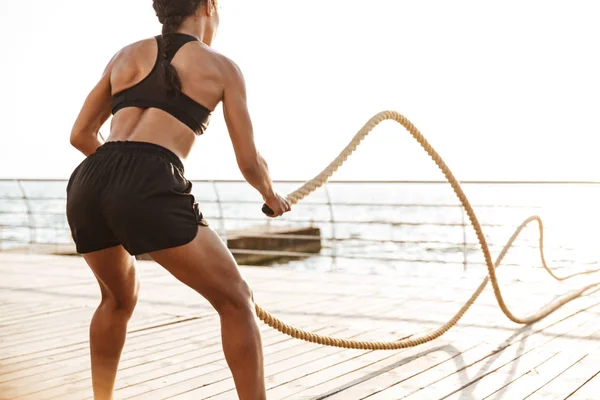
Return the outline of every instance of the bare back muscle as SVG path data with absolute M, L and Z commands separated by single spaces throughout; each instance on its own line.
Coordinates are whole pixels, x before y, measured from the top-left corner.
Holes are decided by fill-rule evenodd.
M 182 82 L 182 90 L 186 95 L 213 111 L 223 98 L 229 68 L 227 59 L 199 42 L 190 42 L 182 47 L 171 62 L 177 70 Z M 128 140 L 152 142 L 171 149 L 182 158 L 186 158 L 194 142 L 194 133 L 186 126 L 162 110 L 154 109 L 125 108 L 115 115 L 111 124 L 110 140 Z M 156 61 L 158 47 L 155 38 L 138 42 L 126 47 L 115 57 L 110 76 L 111 96 L 140 82 L 150 73 Z

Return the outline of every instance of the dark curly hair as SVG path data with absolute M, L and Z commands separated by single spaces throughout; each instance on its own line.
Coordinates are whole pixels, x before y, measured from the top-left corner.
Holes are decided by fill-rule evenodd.
M 153 0 L 153 6 L 159 21 L 162 25 L 163 45 L 163 54 L 159 56 L 161 60 L 162 70 L 162 75 L 165 87 L 171 95 L 175 94 L 176 90 L 181 90 L 181 81 L 176 70 L 167 58 L 167 54 L 169 54 L 172 43 L 172 38 L 169 34 L 175 33 L 185 18 L 194 15 L 198 8 L 207 3 L 208 0 Z

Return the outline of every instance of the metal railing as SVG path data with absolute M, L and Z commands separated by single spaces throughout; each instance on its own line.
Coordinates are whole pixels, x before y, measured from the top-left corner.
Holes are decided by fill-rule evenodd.
M 451 192 L 446 182 L 436 181 L 332 181 L 296 206 L 294 212 L 277 219 L 268 219 L 260 213 L 261 198 L 245 181 L 229 180 L 194 181 L 194 194 L 206 218 L 225 241 L 232 230 L 245 230 L 259 226 L 288 228 L 292 233 L 282 234 L 256 231 L 244 235 L 250 237 L 276 239 L 285 238 L 300 242 L 314 240 L 316 236 L 293 233 L 294 228 L 315 227 L 320 229 L 321 250 L 318 254 L 300 251 L 229 248 L 235 254 L 260 254 L 302 259 L 304 264 L 317 268 L 357 263 L 375 265 L 385 269 L 396 263 L 456 265 L 465 268 L 469 265 L 483 265 L 476 239 L 462 208 Z M 0 251 L 38 251 L 41 247 L 51 252 L 62 247 L 73 247 L 65 211 L 65 180 L 0 180 Z M 516 225 L 531 214 L 553 213 L 545 202 L 549 196 L 538 191 L 564 193 L 566 188 L 588 189 L 598 194 L 600 187 L 596 182 L 502 182 L 470 181 L 463 184 L 472 201 L 492 250 L 498 252 Z M 565 264 L 582 263 L 572 254 L 581 249 L 574 245 L 556 243 L 553 260 Z M 534 256 L 538 242 L 537 232 L 533 231 L 515 244 L 517 258 L 526 254 Z M 301 185 L 302 181 L 276 181 L 279 192 L 287 193 Z M 524 262 L 508 258 L 507 265 L 520 265 Z M 523 190 L 534 195 L 522 200 L 520 195 Z M 497 199 L 490 192 L 504 193 L 504 198 Z M 587 264 L 596 263 L 593 256 L 583 261 Z M 559 222 L 554 227 L 555 231 L 562 229 Z M 545 227 L 552 229 L 552 222 Z

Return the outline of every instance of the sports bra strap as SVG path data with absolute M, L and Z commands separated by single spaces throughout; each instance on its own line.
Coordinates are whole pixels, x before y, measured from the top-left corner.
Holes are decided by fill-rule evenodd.
M 199 41 L 196 37 L 190 35 L 184 34 L 177 34 L 171 36 L 171 47 L 166 55 L 166 59 L 170 62 L 172 61 L 179 49 L 189 42 L 194 41 Z M 164 53 L 164 36 L 156 36 L 158 43 L 159 54 L 162 56 Z

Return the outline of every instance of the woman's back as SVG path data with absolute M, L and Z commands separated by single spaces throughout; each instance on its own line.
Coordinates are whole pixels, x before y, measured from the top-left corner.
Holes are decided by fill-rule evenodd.
M 224 90 L 232 62 L 196 39 L 182 45 L 175 53 L 171 63 L 177 72 L 181 83 L 181 91 L 191 105 L 212 112 L 223 98 Z M 195 132 L 180 119 L 163 109 L 152 107 L 136 107 L 134 101 L 126 107 L 119 108 L 112 121 L 109 141 L 143 141 L 157 144 L 169 149 L 182 158 L 186 158 L 195 140 Z M 120 51 L 111 61 L 110 86 L 114 102 L 116 95 L 137 89 L 143 83 L 147 93 L 149 89 L 158 92 L 165 89 L 160 85 L 164 79 L 158 81 L 150 78 L 161 73 L 160 62 L 169 62 L 158 52 L 164 41 L 162 37 L 143 40 L 132 44 Z

